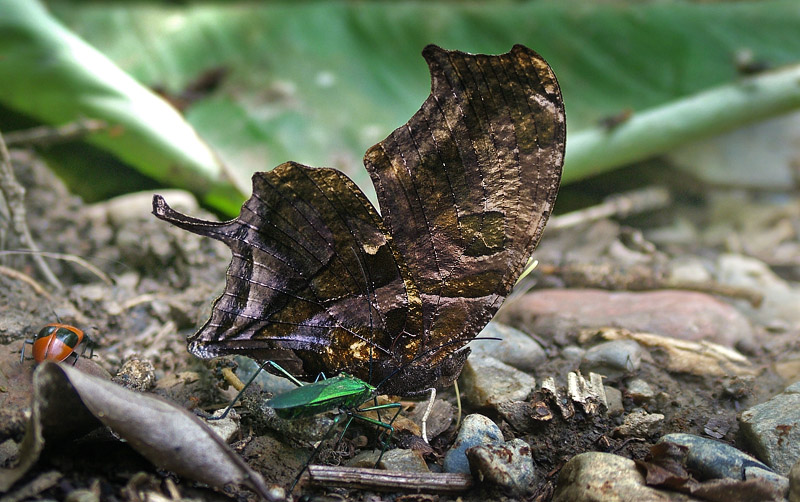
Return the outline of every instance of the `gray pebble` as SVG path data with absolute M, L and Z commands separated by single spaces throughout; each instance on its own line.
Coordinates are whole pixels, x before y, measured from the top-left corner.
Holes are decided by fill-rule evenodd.
M 688 447 L 687 463 L 686 467 L 697 474 L 701 480 L 727 478 L 739 480 L 745 480 L 755 478 L 763 478 L 782 490 L 787 486 L 788 480 L 784 477 L 772 471 L 769 467 L 743 452 L 727 444 L 717 441 L 690 434 L 677 433 L 662 436 L 658 442 L 669 442 Z
M 621 391 L 617 388 L 606 385 L 604 389 L 606 396 L 607 410 L 608 416 L 614 416 L 623 413 L 624 409 Z
M 655 392 L 648 382 L 637 378 L 631 380 L 628 382 L 627 393 L 633 401 L 640 404 L 651 399 L 655 396 Z
M 471 357 L 481 357 L 490 356 L 522 371 L 533 371 L 547 358 L 546 353 L 539 343 L 522 331 L 496 322 L 490 322 L 477 337 L 497 338 L 501 340 L 474 340 L 469 345 L 472 350 Z
M 386 470 L 400 472 L 430 472 L 430 471 L 420 452 L 409 449 L 396 448 L 385 452 L 379 464 L 379 467 Z
M 469 463 L 466 454 L 466 450 L 474 446 L 503 442 L 504 438 L 500 429 L 497 425 L 488 418 L 479 414 L 472 414 L 465 417 L 455 442 L 444 458 L 443 467 L 444 472 L 457 473 L 470 473 Z
M 647 437 L 658 425 L 665 418 L 663 414 L 656 414 L 658 413 L 649 414 L 645 411 L 641 410 L 636 410 L 625 416 L 623 424 L 614 429 L 615 435 L 623 437 Z
M 792 467 L 800 458 L 800 381 L 784 389 L 785 391 L 766 402 L 755 406 L 743 412 L 739 417 L 741 433 L 758 457 L 780 474 L 786 475 Z
M 610 378 L 615 378 L 623 374 L 633 372 L 639 369 L 643 353 L 641 346 L 633 340 L 614 340 L 597 345 L 587 350 L 583 357 L 580 366 L 581 371 L 585 373 L 595 372 Z
M 459 381 L 464 397 L 473 405 L 479 407 L 489 406 L 493 407 L 505 402 L 525 400 L 535 385 L 534 377 L 515 368 L 490 357 L 476 357 L 470 356 L 462 371 Z
M 521 439 L 515 439 L 508 442 L 482 445 L 473 447 L 467 450 L 466 454 L 468 458 L 470 469 L 474 477 L 481 481 L 487 482 L 504 488 L 514 493 L 520 494 L 529 492 L 534 479 L 534 470 L 530 445 Z
M 586 352 L 586 350 L 580 347 L 573 345 L 568 345 L 561 350 L 561 354 L 565 359 L 577 361 L 581 360 Z

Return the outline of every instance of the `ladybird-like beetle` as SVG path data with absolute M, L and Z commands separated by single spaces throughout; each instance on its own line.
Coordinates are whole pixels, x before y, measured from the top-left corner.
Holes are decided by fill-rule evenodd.
M 78 358 L 83 355 L 88 347 L 90 351 L 90 359 L 93 354 L 92 343 L 88 336 L 82 330 L 70 325 L 58 323 L 51 323 L 43 327 L 38 333 L 33 340 L 25 340 L 21 353 L 21 362 L 25 360 L 25 345 L 32 344 L 33 358 L 38 363 L 48 360 L 59 362 L 74 356 L 73 365 L 77 362 Z M 80 355 L 76 350 L 81 345 Z

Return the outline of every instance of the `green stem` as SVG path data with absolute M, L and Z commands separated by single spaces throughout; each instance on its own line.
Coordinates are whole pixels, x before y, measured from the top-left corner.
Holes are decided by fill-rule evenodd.
M 711 89 L 662 106 L 634 114 L 627 120 L 613 128 L 600 126 L 568 135 L 564 174 L 564 181 L 572 181 L 626 164 L 664 153 L 682 144 L 725 132 L 747 124 L 785 113 L 800 107 L 800 65 L 794 65 L 777 70 L 738 80 L 733 83 Z

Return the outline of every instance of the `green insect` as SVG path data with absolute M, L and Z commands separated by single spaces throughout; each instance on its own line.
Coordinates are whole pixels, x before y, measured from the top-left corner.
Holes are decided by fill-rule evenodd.
M 380 461 L 389 444 L 394 433 L 392 424 L 399 414 L 402 405 L 398 403 L 377 404 L 365 407 L 360 407 L 371 400 L 377 403 L 378 388 L 354 376 L 343 374 L 327 379 L 318 380 L 312 383 L 304 384 L 275 362 L 267 361 L 255 372 L 220 416 L 208 418 L 212 420 L 224 419 L 246 389 L 267 365 L 284 375 L 299 387 L 278 395 L 267 401 L 266 405 L 273 409 L 278 417 L 289 420 L 310 417 L 327 411 L 338 410 L 343 412 L 336 416 L 332 425 L 315 448 L 296 477 L 289 491 L 291 492 L 308 466 L 319 451 L 325 439 L 329 437 L 343 417 L 348 417 L 338 441 L 342 439 L 353 420 L 360 420 L 384 429 L 379 438 L 382 448 L 376 466 Z M 379 410 L 395 410 L 389 422 L 371 418 L 362 414 L 371 411 L 381 412 Z M 387 434 L 386 440 L 382 438 Z

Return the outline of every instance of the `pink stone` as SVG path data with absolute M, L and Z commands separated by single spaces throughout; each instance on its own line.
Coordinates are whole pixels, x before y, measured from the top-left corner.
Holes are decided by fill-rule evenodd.
M 753 350 L 754 330 L 747 318 L 733 307 L 710 295 L 698 292 L 678 290 L 662 290 L 642 292 L 615 292 L 592 289 L 550 289 L 533 291 L 504 306 L 500 320 L 543 337 L 572 342 L 580 330 L 607 327 L 618 327 L 637 332 L 648 332 L 693 341 L 705 340 L 730 347 L 738 347 L 746 351 Z

